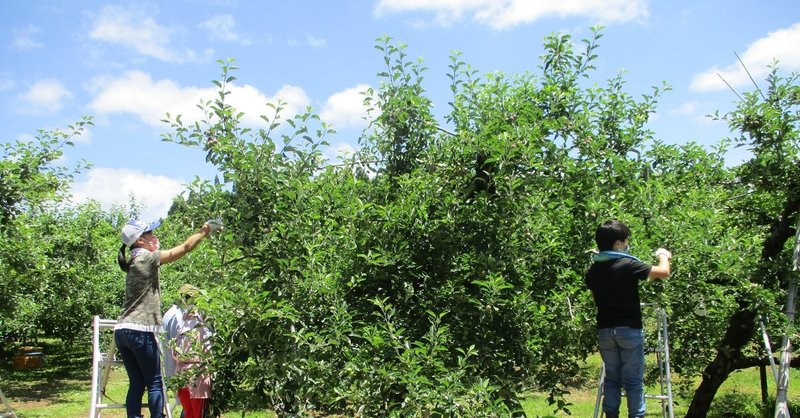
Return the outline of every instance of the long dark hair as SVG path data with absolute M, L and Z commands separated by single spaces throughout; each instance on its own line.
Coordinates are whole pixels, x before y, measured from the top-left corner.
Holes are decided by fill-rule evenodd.
M 122 244 L 120 248 L 117 256 L 117 260 L 119 265 L 122 270 L 127 273 L 129 271 L 132 260 L 128 260 L 125 254 L 126 245 Z

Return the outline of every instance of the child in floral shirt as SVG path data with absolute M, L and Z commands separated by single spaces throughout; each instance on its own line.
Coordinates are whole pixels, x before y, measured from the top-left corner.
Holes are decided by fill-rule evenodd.
M 176 374 L 188 377 L 188 384 L 178 390 L 178 397 L 184 411 L 184 418 L 204 418 L 208 409 L 212 386 L 211 375 L 207 369 L 207 365 L 204 361 L 210 354 L 211 345 L 210 340 L 212 333 L 211 329 L 207 326 L 201 312 L 194 306 L 193 301 L 199 291 L 196 287 L 189 285 L 183 285 L 181 292 L 189 295 L 183 318 L 183 326 L 177 338 L 174 353 L 176 361 Z

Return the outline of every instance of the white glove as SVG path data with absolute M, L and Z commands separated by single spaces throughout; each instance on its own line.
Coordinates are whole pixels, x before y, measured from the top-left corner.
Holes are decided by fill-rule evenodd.
M 223 227 L 222 220 L 217 218 L 218 219 L 211 219 L 206 222 L 206 223 L 209 227 L 210 233 L 214 233 L 223 230 Z
M 665 255 L 668 259 L 671 259 L 672 257 L 672 253 L 669 251 L 663 248 L 658 248 L 654 253 L 654 256 L 655 254 L 656 258 L 660 258 L 661 255 Z

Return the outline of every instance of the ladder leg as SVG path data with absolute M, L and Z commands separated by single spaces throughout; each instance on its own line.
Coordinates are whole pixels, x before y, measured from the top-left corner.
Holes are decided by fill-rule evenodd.
M 658 306 L 655 310 L 656 314 L 656 339 L 657 343 L 654 351 L 656 355 L 656 364 L 658 368 L 659 374 L 658 382 L 659 386 L 659 394 L 658 401 L 659 399 L 662 414 L 662 418 L 666 418 L 666 405 L 663 397 L 665 392 L 664 369 L 663 356 L 662 356 L 664 344 L 663 343 L 663 331 L 660 313 L 660 308 Z
M 0 418 L 16 418 L 17 416 L 13 410 L 9 402 L 2 391 L 2 389 L 0 389 L 0 400 L 2 400 L 2 402 L 5 408 L 4 407 L 4 412 L 0 412 Z
M 660 393 L 662 397 L 665 396 L 666 389 L 665 372 L 665 361 L 663 353 L 665 348 L 664 339 L 664 332 L 663 325 L 659 311 L 657 319 L 658 342 L 657 359 L 659 370 L 659 379 Z M 660 398 L 661 402 L 662 418 L 667 418 L 668 409 L 666 399 Z
M 666 310 L 657 304 L 642 304 L 645 305 L 651 305 L 655 307 L 656 327 L 656 334 L 657 344 L 654 351 L 656 354 L 656 360 L 659 370 L 659 380 L 660 394 L 644 395 L 650 398 L 657 399 L 661 402 L 662 418 L 674 418 L 673 396 L 671 382 L 671 375 L 669 355 L 669 346 L 667 320 Z
M 107 384 L 112 367 L 117 366 L 122 366 L 122 361 L 116 359 L 116 347 L 113 335 L 107 352 L 103 353 L 100 348 L 101 342 L 100 334 L 102 329 L 113 330 L 116 321 L 101 319 L 96 315 L 93 320 L 93 364 L 92 369 L 91 398 L 89 416 L 91 418 L 99 418 L 103 410 L 113 408 L 124 409 L 126 405 L 107 403 L 103 402 Z
M 604 412 L 602 410 L 601 405 L 604 393 L 605 368 L 605 363 L 600 363 L 602 364 L 601 369 L 600 376 L 597 393 L 595 406 L 594 413 L 594 418 L 602 417 Z
M 662 308 L 661 314 L 663 322 L 663 331 L 664 351 L 663 349 L 665 374 L 668 408 L 668 418 L 674 418 L 674 408 L 671 381 L 671 375 L 669 353 L 668 326 L 666 311 Z
M 161 342 L 159 341 L 158 347 L 161 358 L 160 365 L 161 365 L 162 381 L 162 396 L 167 418 L 172 418 L 172 409 L 175 407 L 170 405 L 169 401 L 169 397 L 164 366 L 164 361 L 163 361 L 165 354 Z
M 99 395 L 103 395 L 106 393 L 106 389 L 111 370 L 111 365 L 107 363 L 103 365 L 99 385 Z M 106 360 L 110 362 L 115 360 L 116 354 L 116 348 L 115 341 L 112 336 L 112 339 L 108 351 L 104 356 Z
M 91 393 L 90 418 L 96 418 L 98 415 L 97 405 L 99 396 L 98 390 L 99 376 L 99 372 L 98 368 L 101 360 L 102 360 L 102 355 L 99 350 L 99 316 L 94 316 L 93 321 L 93 361 L 92 378 Z

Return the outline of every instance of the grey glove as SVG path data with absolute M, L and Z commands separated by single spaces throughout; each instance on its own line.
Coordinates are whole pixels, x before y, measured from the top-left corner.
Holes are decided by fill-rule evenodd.
M 209 225 L 210 233 L 215 233 L 223 230 L 223 227 L 222 220 L 217 218 L 215 219 L 211 219 L 206 222 L 207 225 Z
M 660 255 L 664 255 L 669 259 L 673 258 L 672 257 L 672 253 L 669 251 L 663 248 L 658 248 L 654 253 L 657 259 L 658 257 L 659 259 Z

